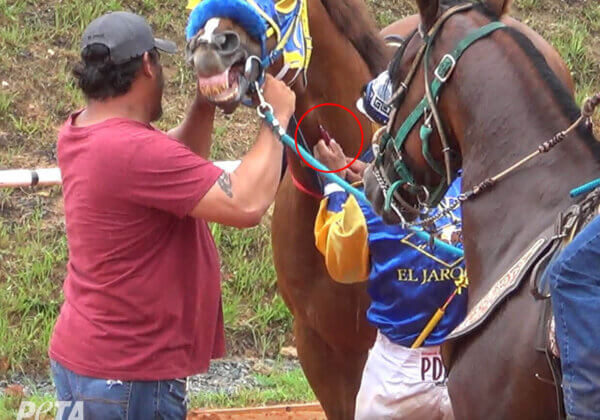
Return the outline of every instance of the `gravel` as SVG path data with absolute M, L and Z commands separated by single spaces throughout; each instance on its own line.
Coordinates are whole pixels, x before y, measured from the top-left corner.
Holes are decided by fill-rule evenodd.
M 290 360 L 254 359 L 221 359 L 212 362 L 208 372 L 190 377 L 190 394 L 222 392 L 229 396 L 242 388 L 261 388 L 255 374 L 268 374 L 275 370 L 279 372 L 287 372 L 301 367 L 296 359 Z M 4 391 L 7 386 L 21 385 L 26 395 L 36 394 L 41 395 L 53 394 L 55 390 L 51 379 L 47 377 L 31 377 L 20 375 L 16 375 L 9 379 L 0 380 L 0 392 Z

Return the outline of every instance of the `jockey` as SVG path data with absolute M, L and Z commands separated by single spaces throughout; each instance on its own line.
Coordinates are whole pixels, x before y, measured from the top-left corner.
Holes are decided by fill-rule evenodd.
M 316 246 L 323 255 L 329 273 L 335 281 L 347 284 L 368 281 L 367 289 L 373 302 L 367 312 L 368 321 L 378 329 L 376 342 L 369 353 L 356 403 L 356 419 L 402 418 L 407 419 L 447 419 L 454 418 L 445 383 L 445 373 L 440 354 L 440 345 L 448 334 L 463 320 L 466 310 L 466 278 L 463 258 L 454 256 L 419 239 L 411 231 L 398 226 L 386 225 L 368 204 L 358 201 L 335 184 L 330 183 L 325 186 L 325 196 L 320 205 L 314 228 Z M 358 108 L 377 124 L 385 124 L 390 113 L 385 101 L 391 94 L 386 71 L 366 87 L 362 98 L 357 103 Z M 459 246 L 461 223 L 459 209 L 442 216 L 430 229 L 436 237 Z M 340 168 L 346 164 L 346 158 L 340 146 L 333 139 L 328 146 L 322 139 L 314 148 L 315 156 L 330 168 Z M 352 182 L 360 178 L 365 165 L 361 163 L 339 174 Z M 460 181 L 456 179 L 437 211 L 449 205 L 447 197 L 456 197 L 460 192 Z M 445 312 L 437 324 L 432 319 L 449 300 Z M 428 334 L 424 330 L 433 323 L 434 327 Z
M 597 316 L 600 305 L 600 272 L 598 268 L 600 263 L 600 216 L 596 216 L 574 239 L 561 253 L 546 270 L 545 276 L 549 282 L 558 346 L 561 350 L 562 384 L 566 414 L 568 419 L 598 419 L 600 415 L 600 356 L 600 324 Z

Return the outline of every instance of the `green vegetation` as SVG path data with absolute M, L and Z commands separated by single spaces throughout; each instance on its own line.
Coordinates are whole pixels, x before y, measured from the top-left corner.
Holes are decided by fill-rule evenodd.
M 34 202 L 31 210 L 21 209 L 26 213 L 15 217 L 14 222 L 2 221 L 0 225 L 0 257 L 3 262 L 0 271 L 2 278 L 2 290 L 0 294 L 0 374 L 6 374 L 7 370 L 22 373 L 41 370 L 47 365 L 47 341 L 60 308 L 59 277 L 63 274 L 67 256 L 65 239 L 60 224 L 55 225 L 44 222 L 44 216 L 48 215 L 44 208 L 44 197 L 33 197 Z M 53 192 L 57 196 L 61 193 L 57 190 Z
M 274 372 L 268 375 L 257 374 L 255 377 L 259 385 L 257 389 L 247 388 L 243 388 L 239 390 L 232 395 L 228 395 L 224 393 L 216 393 L 198 394 L 192 397 L 191 402 L 191 407 L 221 407 L 225 408 L 268 405 L 279 403 L 289 403 L 309 401 L 315 400 L 315 397 L 303 373 L 300 369 L 287 372 Z
M 525 11 L 531 12 L 534 11 L 540 2 L 540 0 L 515 0 L 515 5 Z
M 257 406 L 312 401 L 316 399 L 302 371 L 298 368 L 290 371 L 283 369 L 281 365 L 276 364 L 268 375 L 255 373 L 253 377 L 257 385 L 253 387 L 243 387 L 230 394 L 222 392 L 191 394 L 190 409 L 203 408 L 227 408 Z M 0 420 L 6 420 L 15 418 L 22 401 L 31 401 L 37 407 L 49 407 L 55 400 L 54 396 L 35 393 L 27 396 L 18 393 L 14 395 L 0 395 Z M 55 413 L 55 410 L 42 410 L 46 415 L 45 419 L 50 420 Z M 40 420 L 45 418 L 40 415 Z
M 6 420 L 15 419 L 22 401 L 28 401 L 34 404 L 34 406 L 40 408 L 40 413 L 39 420 L 52 420 L 56 410 L 52 408 L 51 404 L 54 404 L 55 400 L 54 396 L 46 395 L 34 394 L 30 396 L 17 395 L 9 396 L 0 396 L 0 420 Z
M 515 0 L 514 14 L 537 31 L 558 50 L 570 69 L 576 86 L 576 98 L 578 103 L 600 89 L 600 57 L 598 53 L 600 49 L 600 3 L 591 1 L 575 1 L 570 5 L 561 1 Z
M 275 354 L 288 339 L 291 328 L 291 316 L 281 298 L 276 292 L 275 282 L 276 278 L 272 260 L 269 229 L 264 225 L 245 231 L 218 225 L 211 225 L 212 232 L 222 256 L 223 280 L 224 318 L 227 332 L 228 342 L 235 346 L 237 352 L 244 350 L 253 350 L 263 357 Z
M 84 27 L 95 17 L 108 10 L 127 9 L 144 14 L 155 28 L 156 34 L 176 40 L 182 50 L 184 29 L 187 14 L 184 0 L 68 0 L 0 0 L 0 168 L 54 166 L 56 162 L 54 152 L 57 129 L 71 111 L 82 106 L 84 102 L 70 75 L 71 66 L 78 58 L 77 44 Z M 62 301 L 60 290 L 64 276 L 67 255 L 62 216 L 60 188 L 49 189 L 0 191 L 0 379 L 19 373 L 44 374 L 47 370 L 46 348 L 50 332 Z M 243 231 L 215 225 L 211 227 L 222 257 L 224 307 L 229 349 L 233 354 L 276 355 L 280 347 L 291 342 L 291 316 L 276 291 L 270 241 L 270 219 L 266 218 L 260 227 Z M 556 46 L 572 70 L 579 100 L 600 88 L 600 3 L 594 0 L 516 0 L 513 14 L 530 25 Z M 300 371 L 257 377 L 266 390 L 240 390 L 234 399 L 218 394 L 194 397 L 195 405 L 238 405 L 314 399 Z M 246 151 L 258 125 L 253 111 L 241 108 L 234 117 L 219 115 L 215 123 L 213 159 L 237 159 Z M 195 83 L 181 54 L 175 57 L 163 56 L 167 81 L 164 105 L 165 116 L 158 126 L 167 129 L 180 121 L 194 93 Z M 398 18 L 414 13 L 416 9 L 412 0 L 366 0 L 380 26 L 388 25 Z M 13 402 L 0 398 L 0 419 Z
M 144 13 L 159 35 L 173 39 L 182 47 L 187 13 L 184 2 L 159 2 L 152 0 L 129 2 L 113 0 L 105 2 L 100 0 L 59 2 L 51 1 L 0 0 L 0 140 L 0 167 L 55 166 L 54 147 L 57 129 L 71 111 L 82 106 L 85 101 L 70 76 L 71 65 L 77 60 L 77 44 L 84 28 L 93 18 L 109 10 L 128 9 Z M 44 373 L 47 368 L 46 350 L 50 333 L 62 301 L 61 290 L 67 255 L 62 216 L 60 188 L 49 190 L 0 190 L 0 336 L 0 377 L 18 373 Z M 277 354 L 282 344 L 291 342 L 291 316 L 276 291 L 270 244 L 269 223 L 267 219 L 262 226 L 244 231 L 216 226 L 212 228 L 222 259 L 224 306 L 230 352 L 264 356 Z M 165 117 L 158 125 L 167 129 L 180 121 L 195 91 L 193 76 L 184 63 L 183 54 L 175 57 L 163 57 L 167 79 L 167 94 L 164 101 Z M 215 124 L 214 159 L 236 159 L 249 147 L 250 133 L 258 127 L 253 113 L 243 109 L 236 118 L 219 116 Z

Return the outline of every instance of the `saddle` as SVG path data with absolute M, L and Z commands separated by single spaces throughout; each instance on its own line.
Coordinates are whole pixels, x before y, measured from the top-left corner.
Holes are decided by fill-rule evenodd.
M 543 300 L 545 304 L 541 306 L 540 323 L 536 339 L 536 349 L 546 355 L 554 380 L 536 376 L 540 381 L 556 386 L 560 420 L 566 418 L 561 384 L 562 380 L 559 351 L 555 337 L 549 286 L 544 277 L 544 273 L 547 267 L 586 225 L 600 212 L 600 187 L 577 199 L 574 204 L 558 215 L 556 222 L 535 239 L 503 276 L 498 279 L 486 294 L 469 312 L 461 324 L 456 327 L 453 332 L 449 334 L 446 340 L 450 341 L 466 335 L 483 325 L 490 315 L 515 292 L 524 281 L 528 279 L 530 291 L 536 300 Z
M 541 256 L 533 268 L 530 277 L 530 291 L 535 299 L 545 301 L 540 314 L 540 321 L 536 343 L 536 350 L 545 354 L 553 377 L 552 381 L 536 376 L 539 380 L 555 385 L 557 399 L 559 410 L 559 419 L 566 419 L 562 386 L 562 373 L 560 359 L 560 354 L 555 333 L 555 321 L 552 310 L 550 287 L 544 276 L 544 272 L 549 265 L 574 238 L 586 226 L 599 214 L 600 206 L 600 188 L 597 188 L 583 197 L 565 211 L 560 213 L 554 226 L 555 234 L 553 243 L 545 254 Z

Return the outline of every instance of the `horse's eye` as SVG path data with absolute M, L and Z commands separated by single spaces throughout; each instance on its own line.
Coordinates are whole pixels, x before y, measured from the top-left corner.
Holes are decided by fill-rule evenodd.
M 240 46 L 240 39 L 237 33 L 232 31 L 228 31 L 214 36 L 213 41 L 223 53 L 232 53 L 236 51 Z

